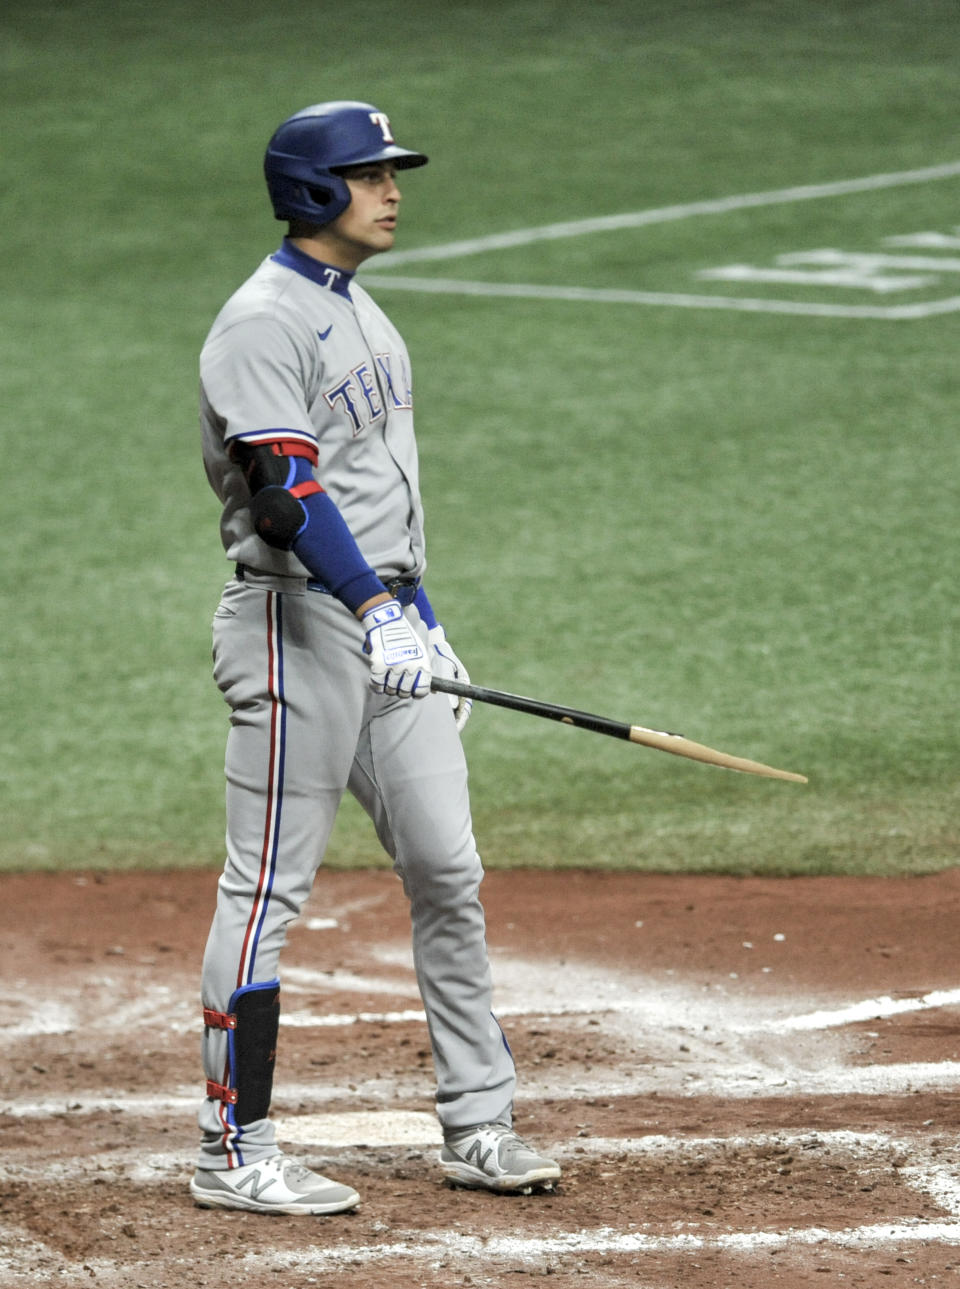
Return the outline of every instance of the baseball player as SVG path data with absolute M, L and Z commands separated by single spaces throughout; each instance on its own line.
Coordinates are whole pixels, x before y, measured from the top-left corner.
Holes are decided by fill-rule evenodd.
M 362 261 L 393 246 L 400 200 L 396 174 L 426 164 L 427 156 L 396 145 L 387 116 L 367 102 L 341 101 L 310 106 L 279 125 L 267 148 L 264 168 L 275 216 L 289 225 L 281 245 L 228 300 L 209 332 L 200 359 L 203 456 L 208 479 L 222 503 L 221 536 L 234 569 L 214 617 L 214 676 L 232 714 L 226 753 L 227 854 L 202 969 L 206 1095 L 198 1117 L 203 1139 L 190 1189 L 197 1205 L 272 1213 L 323 1214 L 352 1209 L 360 1200 L 352 1186 L 319 1175 L 281 1153 L 269 1115 L 281 993 L 279 959 L 286 932 L 307 899 L 345 789 L 361 801 L 401 880 L 410 905 L 415 971 L 427 1018 L 437 1083 L 436 1108 L 445 1135 L 439 1164 L 450 1183 L 496 1191 L 551 1189 L 561 1169 L 520 1140 L 511 1128 L 516 1076 L 511 1052 L 491 1009 L 491 984 L 479 887 L 483 873 L 473 836 L 460 732 L 471 706 L 431 691 L 431 674 L 466 678 L 424 591 L 425 550 L 408 353 L 398 332 L 353 276 Z

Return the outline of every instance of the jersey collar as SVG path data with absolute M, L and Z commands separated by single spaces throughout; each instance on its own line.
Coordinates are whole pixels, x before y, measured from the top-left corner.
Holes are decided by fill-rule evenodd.
M 344 297 L 350 299 L 349 287 L 355 273 L 334 267 L 308 255 L 295 246 L 288 238 L 284 238 L 281 247 L 270 257 L 273 261 L 302 275 L 320 286 Z

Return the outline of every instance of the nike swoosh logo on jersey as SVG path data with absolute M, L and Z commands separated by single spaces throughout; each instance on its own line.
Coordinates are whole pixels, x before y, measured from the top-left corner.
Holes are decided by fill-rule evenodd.
M 334 324 L 330 324 L 324 331 L 317 331 L 317 334 L 321 341 L 325 341 L 331 333 Z

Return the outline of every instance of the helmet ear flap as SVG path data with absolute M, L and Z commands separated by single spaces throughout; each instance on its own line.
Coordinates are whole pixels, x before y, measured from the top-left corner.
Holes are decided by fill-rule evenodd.
M 323 222 L 330 222 L 346 209 L 351 199 L 350 191 L 345 181 L 338 176 L 331 175 L 328 182 L 302 184 L 304 204 L 311 206 L 325 217 Z
M 267 173 L 268 188 L 276 219 L 288 221 L 299 220 L 321 226 L 334 221 L 350 205 L 351 195 L 345 178 L 310 166 L 308 174 L 285 174 L 275 171 Z M 291 169 L 302 170 L 303 166 L 292 166 Z
M 334 198 L 333 188 L 325 186 L 308 184 L 304 185 L 306 193 L 310 202 L 320 207 L 327 207 Z

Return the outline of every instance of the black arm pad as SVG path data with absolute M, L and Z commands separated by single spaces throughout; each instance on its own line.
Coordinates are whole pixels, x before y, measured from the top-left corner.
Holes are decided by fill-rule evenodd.
M 290 459 L 281 453 L 274 452 L 275 443 L 250 444 L 242 440 L 236 439 L 229 444 L 229 457 L 240 466 L 251 492 L 255 494 L 261 489 L 272 484 L 285 484 L 290 468 Z
M 307 514 L 301 502 L 282 486 L 272 485 L 263 488 L 255 494 L 250 503 L 251 516 L 255 530 L 262 540 L 272 547 L 289 551 L 307 521 Z

